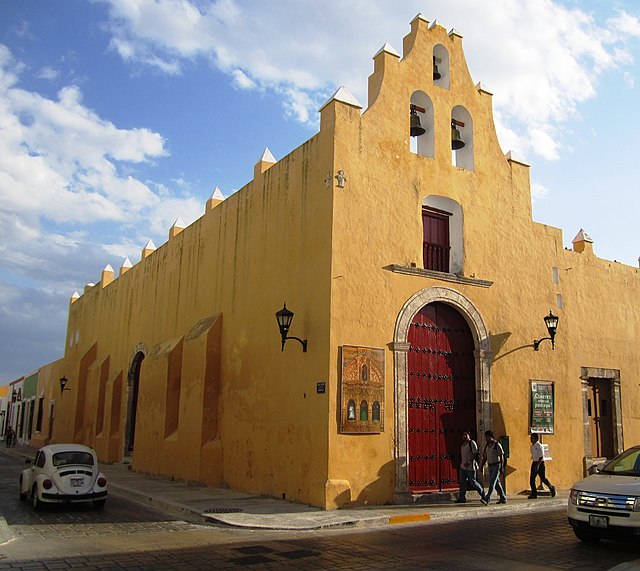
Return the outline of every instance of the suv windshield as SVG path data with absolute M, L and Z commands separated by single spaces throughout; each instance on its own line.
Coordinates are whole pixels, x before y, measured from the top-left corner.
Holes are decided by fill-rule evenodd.
M 52 460 L 55 467 L 70 465 L 84 465 L 93 466 L 94 463 L 92 454 L 86 452 L 72 451 L 55 453 Z
M 633 448 L 624 452 L 606 464 L 600 472 L 602 474 L 610 474 L 636 476 L 640 476 L 640 448 Z

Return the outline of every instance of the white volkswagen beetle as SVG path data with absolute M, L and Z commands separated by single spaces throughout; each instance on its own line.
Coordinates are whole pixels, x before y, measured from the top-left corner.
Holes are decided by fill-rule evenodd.
M 107 495 L 107 480 L 99 470 L 96 453 L 92 448 L 77 444 L 55 444 L 45 446 L 39 449 L 30 468 L 23 470 L 20 476 L 20 500 L 30 498 L 35 509 L 39 509 L 43 503 L 60 503 L 93 502 L 94 507 L 99 508 L 104 506 Z
M 603 466 L 600 471 L 576 483 L 571 490 L 568 505 L 568 518 L 575 534 L 583 542 L 595 542 L 602 538 L 627 538 L 637 541 L 640 537 L 640 446 L 634 446 L 616 457 Z

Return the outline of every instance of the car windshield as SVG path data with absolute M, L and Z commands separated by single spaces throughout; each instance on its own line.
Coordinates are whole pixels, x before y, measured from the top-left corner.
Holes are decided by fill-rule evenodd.
M 53 465 L 57 467 L 68 465 L 83 465 L 94 466 L 93 455 L 87 452 L 75 451 L 66 451 L 64 452 L 60 452 L 53 455 Z
M 640 448 L 633 448 L 624 452 L 606 464 L 600 472 L 606 474 L 626 475 L 633 476 L 640 476 Z

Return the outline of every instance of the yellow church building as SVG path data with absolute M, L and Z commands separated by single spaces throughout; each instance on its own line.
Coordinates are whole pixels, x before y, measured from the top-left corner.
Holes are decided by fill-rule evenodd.
M 42 408 L 41 430 L 33 433 L 31 444 L 76 440 L 95 447 L 102 462 L 130 461 L 134 470 L 273 496 L 326 508 L 413 501 L 426 494 L 456 491 L 462 431 L 470 430 L 477 440 L 490 428 L 509 450 L 506 486 L 510 494 L 529 488 L 529 432 L 539 432 L 552 457 L 546 473 L 558 488 L 568 488 L 599 460 L 640 442 L 639 358 L 640 320 L 640 270 L 596 257 L 588 234 L 580 229 L 570 249 L 565 249 L 561 230 L 532 221 L 529 166 L 500 148 L 494 127 L 491 93 L 470 79 L 459 34 L 417 15 L 399 53 L 386 43 L 374 57 L 366 109 L 343 87 L 322 107 L 319 133 L 277 162 L 267 150 L 255 166 L 253 180 L 225 200 L 218 192 L 207 202 L 204 215 L 189 226 L 177 222 L 160 248 L 147 243 L 137 264 L 124 263 L 117 276 L 109 265 L 99 281 L 71 299 L 64 357 L 40 369 L 36 399 Z

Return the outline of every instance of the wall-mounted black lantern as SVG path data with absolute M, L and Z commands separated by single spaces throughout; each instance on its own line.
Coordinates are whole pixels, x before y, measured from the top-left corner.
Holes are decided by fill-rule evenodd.
M 303 352 L 307 352 L 307 339 L 303 340 L 297 337 L 292 336 L 288 336 L 288 334 L 294 314 L 294 313 L 287 309 L 285 303 L 282 309 L 275 314 L 282 339 L 282 351 L 284 351 L 284 347 L 287 340 L 294 339 L 300 342 L 303 348 Z
M 60 383 L 61 394 L 66 390 L 71 390 L 68 388 L 66 388 L 66 383 L 67 385 L 68 379 L 64 376 L 62 377 L 61 377 L 59 381 Z
M 17 399 L 17 391 L 14 390 L 16 389 L 12 389 L 11 400 L 12 403 L 15 403 Z
M 559 318 L 550 311 L 549 315 L 543 318 L 549 334 L 549 336 L 538 340 L 533 340 L 533 346 L 535 351 L 538 351 L 540 346 L 541 342 L 547 339 L 551 341 L 552 345 L 552 351 L 555 348 L 554 341 L 557 329 Z

